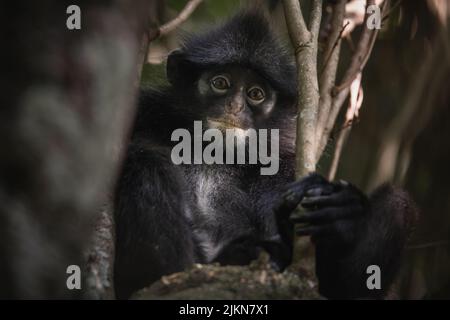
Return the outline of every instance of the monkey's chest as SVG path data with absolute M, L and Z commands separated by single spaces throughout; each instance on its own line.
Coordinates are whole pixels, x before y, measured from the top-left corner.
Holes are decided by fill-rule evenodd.
M 253 229 L 251 215 L 251 202 L 247 192 L 242 188 L 239 177 L 236 173 L 229 170 L 220 170 L 220 168 L 202 167 L 198 166 L 187 171 L 187 179 L 188 183 L 191 188 L 192 207 L 192 215 L 191 219 L 196 238 L 205 255 L 208 262 L 212 261 L 217 255 L 223 247 L 233 240 L 245 234 L 251 233 Z

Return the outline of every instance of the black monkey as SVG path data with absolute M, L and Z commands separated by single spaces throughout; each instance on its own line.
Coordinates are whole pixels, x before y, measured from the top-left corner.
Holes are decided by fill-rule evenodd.
M 223 25 L 204 34 L 188 38 L 181 48 L 170 55 L 167 62 L 167 75 L 171 85 L 166 88 L 141 92 L 137 117 L 122 173 L 117 186 L 115 206 L 116 238 L 115 282 L 117 298 L 128 298 L 132 292 L 149 284 L 164 275 L 183 270 L 193 263 L 219 262 L 225 264 L 245 264 L 256 258 L 263 248 L 270 253 L 273 266 L 281 270 L 291 262 L 293 221 L 305 223 L 297 232 L 303 235 L 311 235 L 316 246 L 317 272 L 321 294 L 331 298 L 355 298 L 382 297 L 391 283 L 415 213 L 414 207 L 405 193 L 388 186 L 381 188 L 369 198 L 352 185 L 345 182 L 330 182 L 316 173 L 294 182 L 294 157 L 296 112 L 295 108 L 296 92 L 295 68 L 289 56 L 277 42 L 264 17 L 254 11 L 239 14 Z M 280 129 L 279 171 L 276 175 L 266 176 L 260 174 L 259 165 L 175 165 L 171 160 L 171 133 L 178 128 L 192 129 L 194 120 L 201 120 L 204 128 Z M 382 290 L 369 291 L 366 287 L 366 268 L 373 264 L 380 266 L 382 273 Z M 303 216 L 292 219 L 290 215 L 299 203 L 308 210 Z

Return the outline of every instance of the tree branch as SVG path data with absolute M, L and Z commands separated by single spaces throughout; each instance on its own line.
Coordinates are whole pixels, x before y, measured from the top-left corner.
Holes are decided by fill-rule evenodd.
M 370 29 L 365 26 L 364 27 L 354 54 L 353 54 L 350 65 L 347 70 L 342 80 L 340 85 L 336 86 L 334 90 L 334 94 L 336 94 L 351 85 L 351 84 L 356 77 L 362 70 L 365 66 L 367 62 L 373 47 L 376 37 L 378 33 L 378 29 Z M 366 8 L 370 6 L 375 4 L 375 0 L 368 0 L 367 3 Z M 364 24 L 365 25 L 367 21 L 369 15 L 366 10 Z M 387 1 L 385 1 L 382 10 L 383 13 Z
M 306 27 L 299 1 L 295 0 L 284 0 L 283 2 L 287 26 L 293 47 L 295 48 L 295 55 L 297 67 L 298 90 L 299 94 L 298 105 L 296 156 L 296 177 L 299 178 L 310 172 L 315 171 L 316 159 L 316 146 L 315 131 L 319 102 L 319 92 L 317 76 L 317 34 L 313 35 Z M 311 15 L 311 23 L 312 27 L 317 28 L 317 24 L 320 26 L 322 1 L 315 1 L 313 11 Z
M 370 32 L 367 44 L 365 38 L 364 41 L 360 41 L 355 53 L 352 59 L 352 63 L 349 68 L 340 85 L 336 86 L 333 91 L 335 95 L 338 92 L 351 85 L 351 84 L 357 76 L 364 68 L 369 58 L 375 42 L 378 30 L 374 29 L 377 30 L 371 33 Z M 363 49 L 366 52 L 362 52 Z
M 363 26 L 363 30 L 356 48 L 355 52 L 352 57 L 350 65 L 345 73 L 341 84 L 333 89 L 332 95 L 333 97 L 330 109 L 329 109 L 327 121 L 322 133 L 318 138 L 317 158 L 319 159 L 323 152 L 327 144 L 331 131 L 333 128 L 340 110 L 350 91 L 349 87 L 357 76 L 363 69 L 367 62 L 374 45 L 375 40 L 378 33 L 377 29 L 370 30 L 365 26 L 369 15 L 366 10 Z M 375 0 L 367 0 L 367 7 L 371 5 L 375 4 Z M 382 15 L 387 5 L 386 5 L 388 1 L 384 1 L 381 11 Z
M 144 34 L 141 42 L 140 59 L 143 64 L 147 63 L 149 51 L 150 43 L 158 38 L 166 35 L 173 31 L 189 18 L 194 11 L 203 0 L 190 0 L 185 6 L 181 12 L 172 20 L 166 23 L 159 27 L 156 25 L 151 26 L 149 30 Z M 156 10 L 150 11 L 150 16 L 156 15 Z M 142 68 L 139 69 L 138 79 L 140 79 L 140 75 Z
M 189 18 L 189 17 L 194 11 L 197 7 L 202 1 L 203 0 L 190 0 L 185 6 L 181 12 L 179 13 L 177 17 L 165 24 L 159 28 L 159 36 L 164 36 L 176 29 L 179 26 Z
M 341 41 L 341 36 L 345 26 L 343 28 L 343 23 L 345 15 L 345 10 L 346 0 L 339 0 L 339 2 L 334 6 L 331 24 L 332 30 L 333 30 L 328 39 L 323 56 L 324 60 L 323 70 L 320 76 L 320 104 L 318 118 L 316 128 L 316 141 L 320 141 L 326 126 L 328 117 L 332 102 L 332 97 L 331 92 L 336 80 L 336 74 L 339 60 Z M 319 160 L 320 154 L 316 152 L 316 158 Z
M 343 148 L 346 142 L 351 131 L 354 119 L 358 117 L 359 110 L 362 104 L 363 98 L 363 91 L 361 87 L 361 73 L 359 73 L 356 78 L 351 85 L 350 90 L 350 96 L 349 103 L 345 119 L 339 134 L 336 144 L 332 161 L 329 172 L 328 179 L 330 180 L 334 180 L 336 175 L 339 163 Z
M 284 0 L 283 3 L 288 31 L 291 38 L 292 43 L 298 45 L 304 43 L 309 42 L 311 36 L 309 31 L 306 26 L 299 1 L 291 0 Z M 298 48 L 295 45 L 294 48 Z
M 270 265 L 268 254 L 263 253 L 259 258 L 247 266 L 195 265 L 190 269 L 163 277 L 158 281 L 134 294 L 132 299 L 144 300 L 165 299 L 222 299 L 229 300 L 236 299 L 240 300 L 253 299 L 322 299 L 317 290 L 317 283 L 313 273 L 305 272 L 298 274 L 287 271 L 280 273 L 273 270 Z
M 322 1 L 320 0 L 313 0 L 310 21 L 309 25 L 309 29 L 311 33 L 316 42 L 318 37 L 321 22 L 322 12 Z

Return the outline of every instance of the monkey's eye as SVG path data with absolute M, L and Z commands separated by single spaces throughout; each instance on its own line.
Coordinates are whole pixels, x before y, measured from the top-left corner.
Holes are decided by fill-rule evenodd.
M 247 91 L 247 96 L 251 104 L 255 105 L 259 104 L 264 101 L 265 97 L 265 94 L 263 89 L 259 87 L 255 86 L 254 86 Z
M 230 82 L 228 78 L 222 75 L 218 75 L 220 76 L 215 76 L 211 81 L 211 86 L 213 90 L 214 91 L 218 93 L 224 93 L 231 87 Z

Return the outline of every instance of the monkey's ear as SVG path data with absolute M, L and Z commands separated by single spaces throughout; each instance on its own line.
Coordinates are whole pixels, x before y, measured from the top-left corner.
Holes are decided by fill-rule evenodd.
M 178 49 L 171 52 L 168 57 L 167 60 L 166 72 L 168 80 L 172 85 L 183 85 L 187 81 L 188 81 L 193 77 L 193 73 L 194 69 L 192 65 L 186 58 L 185 54 L 182 50 Z

